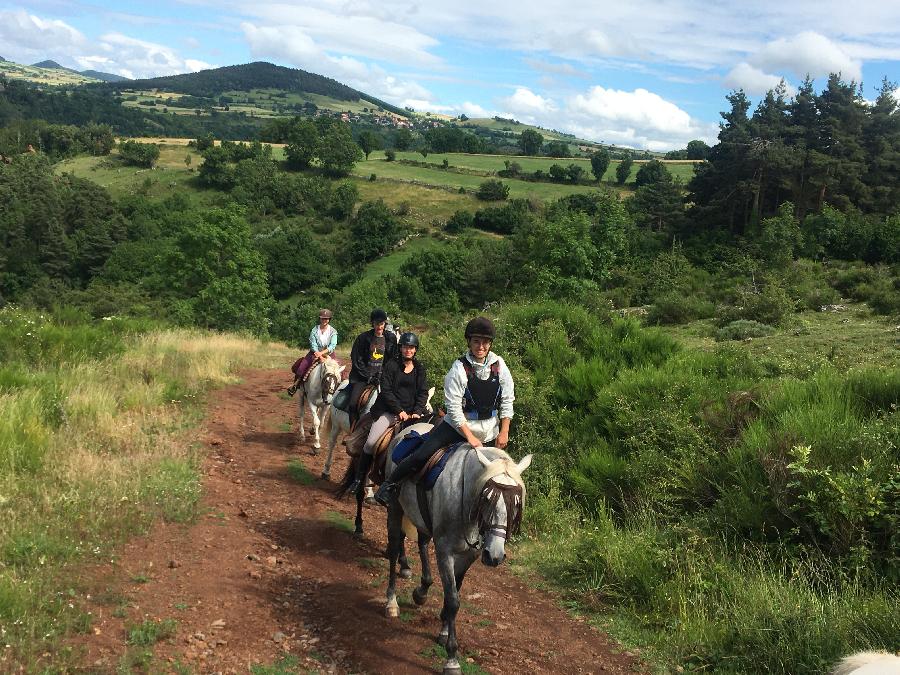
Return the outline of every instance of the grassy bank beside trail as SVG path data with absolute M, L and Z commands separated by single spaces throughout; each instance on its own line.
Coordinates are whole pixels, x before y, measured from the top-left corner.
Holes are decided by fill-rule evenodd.
M 569 606 L 641 654 L 661 672 L 770 673 L 809 674 L 827 672 L 839 657 L 861 649 L 900 650 L 900 374 L 895 323 L 868 316 L 859 320 L 807 311 L 796 319 L 816 327 L 743 343 L 716 344 L 693 337 L 685 343 L 666 332 L 564 303 L 535 302 L 495 307 L 498 336 L 494 349 L 505 358 L 516 379 L 516 410 L 510 451 L 517 458 L 532 452 L 536 457 L 525 476 L 529 491 L 522 536 L 515 541 L 514 565 L 539 575 Z M 462 320 L 448 320 L 428 331 L 421 355 L 434 382 L 462 350 Z
M 65 664 L 67 656 L 57 642 L 66 632 L 91 630 L 91 616 L 82 611 L 74 571 L 78 566 L 108 558 L 123 539 L 145 530 L 155 520 L 186 522 L 194 517 L 200 493 L 197 452 L 189 431 L 199 420 L 205 391 L 232 382 L 241 368 L 282 365 L 290 357 L 285 348 L 234 336 L 184 330 L 165 330 L 148 323 L 114 318 L 91 322 L 78 317 L 56 317 L 7 308 L 0 310 L 0 671 L 44 672 L 47 666 Z

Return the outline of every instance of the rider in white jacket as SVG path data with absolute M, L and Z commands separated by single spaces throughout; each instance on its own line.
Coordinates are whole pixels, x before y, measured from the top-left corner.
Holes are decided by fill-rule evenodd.
M 465 334 L 469 348 L 468 352 L 453 363 L 444 380 L 444 399 L 447 415 L 427 436 L 422 445 L 395 467 L 390 476 L 381 486 L 375 496 L 376 501 L 386 506 L 399 492 L 399 483 L 423 468 L 430 457 L 441 448 L 459 441 L 465 441 L 476 448 L 489 443 L 501 449 L 508 445 L 510 422 L 513 416 L 514 386 L 510 372 L 502 358 L 490 351 L 496 332 L 493 322 L 484 317 L 476 317 L 467 324 Z

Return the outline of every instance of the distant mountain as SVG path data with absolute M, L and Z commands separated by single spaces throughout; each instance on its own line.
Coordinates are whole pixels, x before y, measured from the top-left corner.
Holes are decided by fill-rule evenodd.
M 57 69 L 66 70 L 74 72 L 78 72 L 71 69 L 67 68 L 52 60 L 45 60 L 37 63 L 31 64 L 33 67 L 49 69 Z
M 123 82 L 130 81 L 129 78 L 109 73 L 93 70 L 85 70 L 80 72 L 81 75 L 105 82 Z
M 229 66 L 186 74 L 129 81 L 128 88 L 139 90 L 154 89 L 206 98 L 217 98 L 227 92 L 248 91 L 255 89 L 274 89 L 291 92 L 322 95 L 341 101 L 356 101 L 363 99 L 399 115 L 407 115 L 403 110 L 327 77 L 301 70 L 279 66 L 266 62 L 255 62 L 248 64 Z M 107 82 L 90 86 L 115 90 L 117 83 Z

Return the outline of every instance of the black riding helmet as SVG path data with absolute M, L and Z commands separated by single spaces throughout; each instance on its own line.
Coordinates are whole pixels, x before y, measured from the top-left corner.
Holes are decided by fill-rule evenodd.
M 405 332 L 399 337 L 398 344 L 400 347 L 408 345 L 409 346 L 419 347 L 419 339 L 415 333 L 409 332 Z
M 483 316 L 479 316 L 469 321 L 466 326 L 465 331 L 465 336 L 466 340 L 476 336 L 487 338 L 491 340 L 495 339 L 496 330 L 493 322 L 489 319 Z
M 370 323 L 375 324 L 385 322 L 387 321 L 387 316 L 386 311 L 380 308 L 376 308 L 371 311 L 370 318 Z

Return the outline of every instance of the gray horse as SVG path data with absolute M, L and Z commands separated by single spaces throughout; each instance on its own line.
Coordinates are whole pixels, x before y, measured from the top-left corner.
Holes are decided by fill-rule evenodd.
M 399 497 L 388 508 L 388 549 L 390 568 L 386 613 L 387 617 L 399 617 L 399 609 L 396 596 L 397 565 L 403 546 L 405 517 L 417 530 L 422 572 L 420 584 L 413 592 L 413 600 L 420 605 L 425 603 L 429 589 L 433 582 L 428 555 L 428 544 L 434 538 L 436 558 L 444 593 L 444 602 L 441 614 L 442 626 L 436 640 L 445 647 L 448 655 L 443 671 L 445 675 L 453 675 L 462 672 L 457 657 L 456 618 L 459 608 L 459 591 L 468 568 L 480 556 L 483 563 L 494 568 L 505 559 L 505 543 L 508 536 L 517 530 L 524 510 L 525 487 L 520 476 L 531 463 L 532 456 L 528 455 L 517 463 L 503 451 L 496 448 L 474 448 L 465 444 L 452 454 L 432 490 L 427 493 L 425 514 L 420 510 L 416 484 L 407 481 L 402 485 Z M 410 427 L 391 445 L 390 452 L 399 440 L 414 430 L 421 434 L 427 432 L 432 425 L 423 424 Z M 387 472 L 392 471 L 393 463 L 389 453 Z
M 302 393 L 298 403 L 300 422 L 300 435 L 304 442 L 306 438 L 304 404 L 308 404 L 312 419 L 313 433 L 313 454 L 318 454 L 318 450 L 321 446 L 319 433 L 320 423 L 320 416 L 326 412 L 326 408 L 330 405 L 341 380 L 341 374 L 345 367 L 340 365 L 333 358 L 328 358 L 313 366 L 302 386 Z

